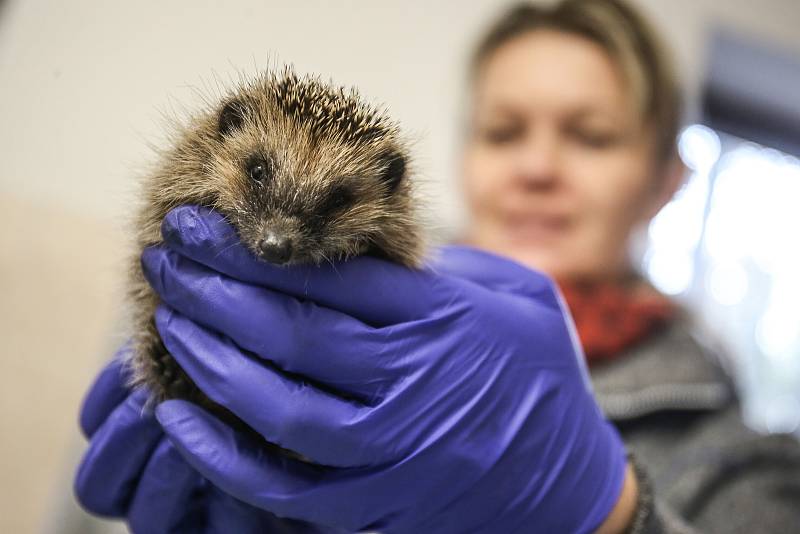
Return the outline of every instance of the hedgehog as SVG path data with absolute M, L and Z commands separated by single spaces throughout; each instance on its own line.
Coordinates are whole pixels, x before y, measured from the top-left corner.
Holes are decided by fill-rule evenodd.
M 134 330 L 129 360 L 133 385 L 147 387 L 153 404 L 169 398 L 182 398 L 198 403 L 224 419 L 236 419 L 204 395 L 166 350 L 155 327 L 154 314 L 160 300 L 143 277 L 139 258 L 143 249 L 161 243 L 160 225 L 167 212 L 175 206 L 191 203 L 208 207 L 221 213 L 235 228 L 241 241 L 257 259 L 277 265 L 318 264 L 369 253 L 412 268 L 420 266 L 424 247 L 414 199 L 407 146 L 396 123 L 382 110 L 364 101 L 357 90 L 339 87 L 311 76 L 299 77 L 290 66 L 280 71 L 271 71 L 241 81 L 221 98 L 175 127 L 170 146 L 160 152 L 155 168 L 144 178 L 142 202 L 135 219 L 136 245 L 131 260 L 129 290 Z

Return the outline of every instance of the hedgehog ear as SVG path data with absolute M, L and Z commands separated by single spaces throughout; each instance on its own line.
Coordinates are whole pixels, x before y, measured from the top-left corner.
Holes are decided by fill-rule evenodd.
M 235 99 L 227 102 L 220 112 L 218 119 L 218 130 L 221 136 L 228 135 L 234 131 L 241 128 L 247 114 L 247 109 L 244 103 L 239 100 Z
M 382 160 L 385 166 L 384 170 L 381 175 L 381 180 L 387 184 L 390 192 L 394 192 L 402 181 L 406 173 L 406 158 L 403 154 L 396 152 L 390 152 L 382 156 Z

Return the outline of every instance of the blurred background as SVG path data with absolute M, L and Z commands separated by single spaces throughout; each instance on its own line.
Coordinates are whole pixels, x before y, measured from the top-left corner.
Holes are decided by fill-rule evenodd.
M 64 532 L 71 509 L 71 481 L 76 461 L 85 445 L 76 425 L 80 400 L 95 373 L 122 339 L 121 283 L 127 247 L 125 230 L 138 175 L 153 158 L 148 146 L 162 140 L 162 115 L 196 104 L 199 92 L 208 94 L 239 75 L 284 62 L 344 85 L 355 85 L 372 101 L 385 105 L 415 140 L 414 152 L 436 217 L 434 231 L 441 239 L 456 234 L 463 218 L 456 165 L 463 111 L 465 62 L 479 34 L 507 3 L 498 0 L 245 2 L 150 1 L 129 2 L 0 1 L 0 214 L 0 532 Z M 800 160 L 800 3 L 795 0 L 671 0 L 631 0 L 655 21 L 676 54 L 690 104 L 679 146 L 692 175 L 684 188 L 654 221 L 634 252 L 656 286 L 694 309 L 724 346 L 743 393 L 745 421 L 760 432 L 796 431 L 800 422 L 800 322 L 796 308 L 800 299 Z

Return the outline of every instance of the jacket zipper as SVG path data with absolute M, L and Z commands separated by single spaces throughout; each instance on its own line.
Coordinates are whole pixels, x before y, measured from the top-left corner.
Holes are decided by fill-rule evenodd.
M 665 410 L 687 410 L 691 411 L 716 410 L 726 405 L 733 398 L 729 389 L 724 383 L 702 383 L 700 384 L 662 384 L 645 387 L 634 392 L 618 393 L 602 393 L 596 392 L 597 401 L 607 418 L 614 420 L 629 420 Z

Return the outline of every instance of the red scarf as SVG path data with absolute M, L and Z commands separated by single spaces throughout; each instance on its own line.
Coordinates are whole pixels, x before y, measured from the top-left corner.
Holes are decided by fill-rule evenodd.
M 579 283 L 560 281 L 559 285 L 572 315 L 589 365 L 618 357 L 627 349 L 642 341 L 664 325 L 673 317 L 676 311 L 675 304 L 651 286 L 642 281 L 623 283 Z

